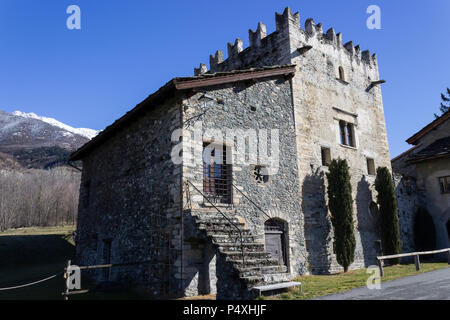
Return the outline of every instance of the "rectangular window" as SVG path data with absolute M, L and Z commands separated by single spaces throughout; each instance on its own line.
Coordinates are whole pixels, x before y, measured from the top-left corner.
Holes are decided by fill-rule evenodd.
M 352 123 L 348 123 L 344 121 L 339 121 L 340 137 L 340 143 L 347 146 L 356 147 L 355 139 L 354 126 Z
M 331 162 L 331 153 L 330 148 L 322 147 L 321 149 L 322 165 L 325 166 L 329 166 Z
M 343 145 L 347 145 L 347 141 L 346 136 L 347 138 L 346 131 L 346 125 L 344 121 L 340 121 L 339 124 L 340 130 L 340 134 L 341 144 Z
M 227 163 L 227 147 L 225 146 L 215 146 L 212 144 L 204 143 L 203 162 L 203 192 L 208 199 L 207 204 L 210 201 L 214 203 L 221 203 L 232 204 L 232 192 L 231 185 L 232 165 Z M 206 147 L 209 149 L 205 152 Z M 217 160 L 215 160 L 216 156 L 217 151 Z M 210 159 L 205 159 L 206 156 Z M 229 149 L 228 152 L 232 152 Z
M 439 180 L 441 191 L 441 193 L 445 194 L 450 193 L 450 176 L 445 176 L 447 177 L 440 177 Z
M 354 134 L 354 128 L 353 124 L 347 123 L 347 138 L 348 146 L 355 147 Z
M 376 173 L 374 159 L 369 158 L 365 159 L 367 160 L 367 170 L 369 175 L 375 175 Z

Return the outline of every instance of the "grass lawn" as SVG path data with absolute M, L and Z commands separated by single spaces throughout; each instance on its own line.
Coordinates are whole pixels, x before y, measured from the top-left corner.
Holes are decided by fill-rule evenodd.
M 292 289 L 285 293 L 270 298 L 272 299 L 295 300 L 304 300 L 326 295 L 338 293 L 361 287 L 366 286 L 366 282 L 370 274 L 366 273 L 366 269 L 362 269 L 331 275 L 305 276 L 299 277 L 295 280 L 303 283 L 303 294 L 300 293 L 299 289 Z M 448 263 L 431 263 L 421 262 L 421 271 L 416 271 L 414 264 L 404 265 L 399 265 L 384 267 L 384 277 L 382 277 L 382 282 L 389 281 L 400 278 L 419 274 L 449 267 Z M 263 299 L 267 299 L 267 297 L 263 297 Z
M 42 279 L 63 271 L 68 259 L 73 259 L 75 249 L 72 234 L 74 230 L 74 226 L 64 226 L 62 227 L 36 228 L 25 228 L 6 231 L 0 234 L 0 288 L 20 285 Z M 295 279 L 303 283 L 303 295 L 296 289 L 269 298 L 274 299 L 307 299 L 341 292 L 364 286 L 369 276 L 364 269 L 339 274 L 315 276 L 303 276 Z M 38 300 L 62 300 L 61 292 L 65 290 L 65 281 L 62 275 L 34 286 L 7 291 L 0 291 L 0 300 L 23 300 L 27 299 Z M 385 274 L 381 281 L 388 281 L 403 277 L 436 270 L 449 267 L 447 263 L 431 263 L 421 262 L 421 271 L 417 272 L 414 265 L 398 265 L 384 268 Z M 149 299 L 145 296 L 134 292 L 111 292 L 107 293 L 89 292 L 90 293 L 70 296 L 70 300 L 91 299 Z M 82 289 L 92 289 L 93 285 L 82 279 Z

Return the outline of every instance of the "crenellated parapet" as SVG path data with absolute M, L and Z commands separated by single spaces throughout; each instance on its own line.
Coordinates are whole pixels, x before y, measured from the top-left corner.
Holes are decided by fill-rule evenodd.
M 276 27 L 276 31 L 279 32 L 287 31 L 289 28 L 289 26 L 295 26 L 299 27 L 300 25 L 300 17 L 299 12 L 293 14 L 290 8 L 288 7 L 287 6 L 282 14 L 276 13 L 275 12 Z
M 250 47 L 260 47 L 261 45 L 261 40 L 266 37 L 266 27 L 263 23 L 259 22 L 258 25 L 256 32 L 250 29 L 249 30 L 249 41 Z
M 207 66 L 206 64 L 200 63 L 200 64 L 199 68 L 194 68 L 194 74 L 195 76 L 203 74 L 207 72 L 208 70 L 207 71 Z
M 223 51 L 219 50 L 217 50 L 215 54 L 216 55 L 210 55 L 210 63 L 211 69 L 217 65 L 223 62 L 224 60 Z
M 236 39 L 234 43 L 227 43 L 227 49 L 228 57 L 225 59 L 223 52 L 219 49 L 214 55 L 210 55 L 210 72 L 227 71 L 237 69 L 257 67 L 286 63 L 291 63 L 290 52 L 279 48 L 288 48 L 292 39 L 296 37 L 301 40 L 302 45 L 318 49 L 319 46 L 333 46 L 332 50 L 339 51 L 339 57 L 344 53 L 353 61 L 357 61 L 358 64 L 364 64 L 370 67 L 377 67 L 377 62 L 376 55 L 371 56 L 368 50 L 362 52 L 359 45 L 354 46 L 353 41 L 349 41 L 343 44 L 343 37 L 342 33 L 336 33 L 334 28 L 329 28 L 324 34 L 322 23 L 316 24 L 312 18 L 306 19 L 303 30 L 300 26 L 300 16 L 299 12 L 293 13 L 289 7 L 286 7 L 282 14 L 275 12 L 276 31 L 268 35 L 265 24 L 259 22 L 255 31 L 249 28 L 249 48 L 244 48 L 242 39 Z M 201 72 L 205 69 L 201 67 L 195 69 Z M 329 48 L 323 51 L 330 52 Z
M 229 42 L 227 46 L 228 50 L 228 57 L 231 57 L 236 55 L 242 51 L 243 49 L 243 41 L 244 40 L 237 38 L 234 44 L 230 43 Z

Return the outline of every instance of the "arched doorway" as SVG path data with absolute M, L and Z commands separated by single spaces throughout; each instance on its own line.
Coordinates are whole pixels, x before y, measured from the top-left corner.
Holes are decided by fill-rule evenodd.
M 275 219 L 271 219 L 266 221 L 264 225 L 265 233 L 265 245 L 266 251 L 268 251 L 273 258 L 278 260 L 279 264 L 283 266 L 287 266 L 286 238 L 286 224 L 282 221 Z

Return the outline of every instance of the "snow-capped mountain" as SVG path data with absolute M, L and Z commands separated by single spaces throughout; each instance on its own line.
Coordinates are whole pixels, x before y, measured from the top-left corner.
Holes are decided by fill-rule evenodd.
M 99 132 L 99 131 L 91 129 L 85 128 L 74 128 L 59 121 L 55 119 L 46 117 L 39 116 L 34 113 L 26 113 L 19 111 L 15 111 L 11 114 L 13 115 L 25 118 L 28 118 L 40 120 L 47 123 L 65 130 L 71 133 L 77 134 L 85 137 L 89 139 L 91 139 L 96 136 Z
M 25 113 L 18 111 L 11 113 L 0 110 L 0 160 L 8 155 L 19 162 L 23 167 L 40 168 L 64 164 L 69 154 L 80 147 L 87 142 L 98 133 L 98 131 L 84 128 L 74 128 L 52 118 L 42 117 L 32 113 Z

